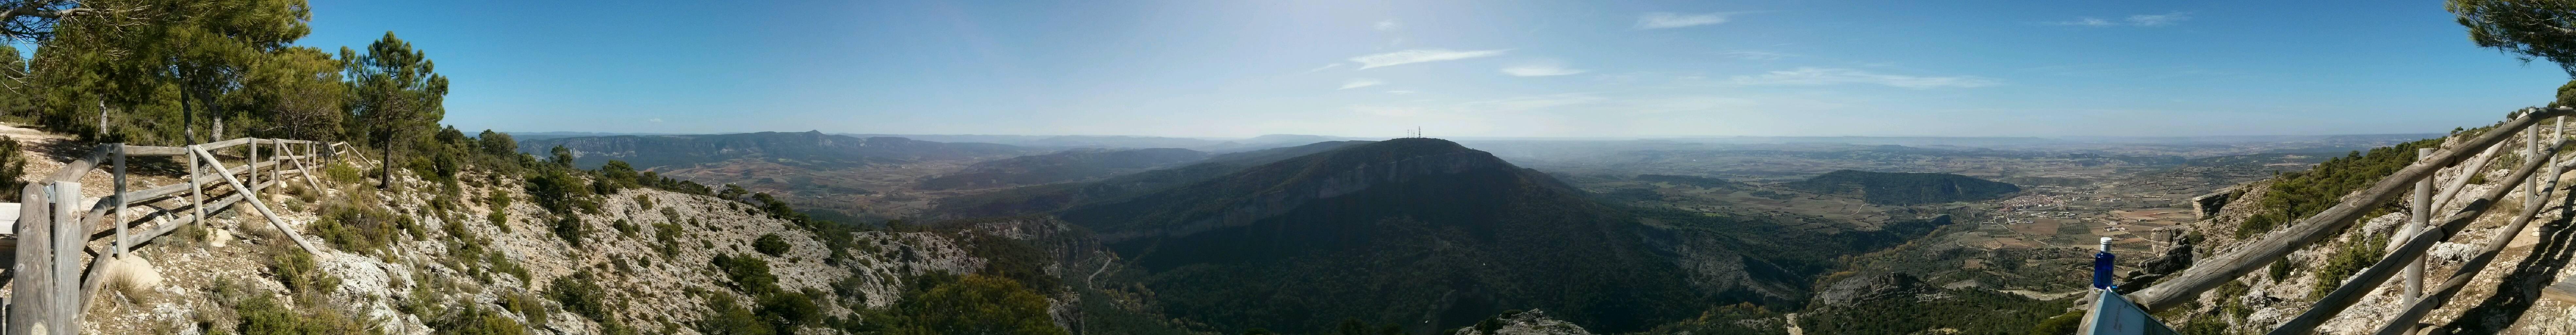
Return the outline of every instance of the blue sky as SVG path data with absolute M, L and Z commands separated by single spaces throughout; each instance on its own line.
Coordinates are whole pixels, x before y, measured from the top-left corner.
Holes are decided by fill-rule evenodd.
M 785 1 L 752 3 L 648 2 L 316 1 L 309 46 L 361 46 L 390 30 L 427 52 L 452 83 L 447 122 L 469 130 L 700 133 L 779 131 L 921 134 L 1054 134 L 1236 137 L 1278 133 L 1394 137 L 1417 125 L 1433 136 L 1640 136 L 1817 135 L 1994 136 L 2328 134 L 2437 132 L 2494 122 L 2514 108 L 2545 103 L 2569 77 L 2549 63 L 2523 64 L 2494 50 L 2474 48 L 2438 1 L 1656 1 L 1611 2 L 1575 1 Z

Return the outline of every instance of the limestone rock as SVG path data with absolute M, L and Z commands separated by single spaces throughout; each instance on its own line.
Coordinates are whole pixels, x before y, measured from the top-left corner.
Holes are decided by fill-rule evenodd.
M 1577 325 L 1548 317 L 1542 310 L 1532 310 L 1502 317 L 1502 326 L 1491 332 L 1486 332 L 1476 327 L 1467 327 L 1458 330 L 1454 335 L 1592 335 L 1588 331 Z

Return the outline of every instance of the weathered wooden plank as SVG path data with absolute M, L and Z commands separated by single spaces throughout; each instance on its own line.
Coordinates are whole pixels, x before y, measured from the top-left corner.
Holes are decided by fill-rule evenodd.
M 2461 231 L 2512 190 L 2534 185 L 2530 183 L 2515 183 L 2519 184 L 2493 188 L 2450 217 L 2437 229 L 2426 230 L 2405 240 L 2404 246 L 2388 254 L 2323 297 L 2298 316 L 2281 324 L 2268 335 L 2310 334 L 2319 326 L 2361 299 L 2404 268 L 2405 264 L 2421 257 L 2435 244 Z M 2501 181 L 2523 181 L 2534 175 L 2548 162 L 2540 159 L 2526 159 L 2525 163 Z M 2514 220 L 2516 230 L 2538 210 L 2539 206 L 2526 206 L 2527 210 Z M 2562 147 L 2551 147 L 2545 151 L 2550 154 L 2556 154 Z M 2417 302 L 2440 301 L 2441 294 L 2437 294 L 2433 299 L 2422 299 Z
M 176 147 L 128 145 L 125 148 L 127 156 L 178 156 L 185 155 L 186 151 L 184 148 Z
M 321 254 L 320 250 L 312 245 L 292 228 L 285 225 L 284 221 L 266 207 L 259 197 L 253 196 L 246 199 L 284 235 L 290 238 L 306 251 L 317 255 Z M 222 176 L 226 181 L 239 190 L 256 190 L 248 187 L 241 181 L 233 177 L 231 172 L 217 165 L 216 169 L 217 175 Z M 201 148 L 191 148 L 199 157 L 210 160 L 214 159 L 212 154 Z
M 96 300 L 96 294 L 104 283 L 107 257 L 94 257 L 83 276 L 79 297 L 81 297 L 80 310 L 87 311 Z M 147 244 L 183 226 L 200 223 L 201 216 L 193 215 L 174 219 L 159 225 L 137 236 L 133 245 Z M 216 213 L 244 199 L 243 194 L 237 192 L 213 203 Z M 119 248 L 111 247 L 111 252 L 126 251 Z
M 55 203 L 49 214 L 54 218 L 48 226 L 52 231 L 50 235 L 52 260 L 50 271 L 52 285 L 43 291 L 53 301 L 49 306 L 55 310 L 48 313 L 49 332 L 59 335 L 77 335 L 81 325 L 79 317 L 84 311 L 78 309 L 78 288 L 67 281 L 80 275 L 79 262 L 86 239 L 77 238 L 85 232 L 87 226 L 78 224 L 81 183 L 74 181 L 54 181 L 52 199 Z
M 194 147 L 204 150 L 217 150 L 247 144 L 251 138 L 237 138 L 229 140 L 205 143 L 194 145 Z
M 2560 281 L 2544 287 L 2543 294 L 2544 297 L 2570 303 L 2576 303 L 2576 281 Z
M 175 196 L 180 192 L 187 191 L 190 185 L 201 185 L 216 181 L 220 177 L 202 175 L 188 184 L 176 184 L 157 187 L 149 189 L 127 192 L 120 195 L 100 199 L 85 213 L 83 222 L 95 225 L 111 224 L 94 222 L 116 222 L 102 220 L 103 216 L 121 203 L 129 206 L 133 205 L 158 201 Z M 289 173 L 306 173 L 305 169 L 283 170 Z M 243 168 L 248 165 L 235 167 Z
M 2297 249 L 2313 243 L 2350 225 L 2373 205 L 2393 199 L 2417 179 L 2426 177 L 2436 170 L 2467 158 L 2472 152 L 2502 142 L 2507 136 L 2536 124 L 2540 119 L 2576 114 L 2576 108 L 2559 107 L 2548 109 L 2538 109 L 2519 118 L 2510 120 L 2458 147 L 2444 149 L 2436 159 L 2418 162 L 2391 174 L 2357 195 L 2345 197 L 2336 205 L 2284 228 L 2265 235 L 2261 239 L 2234 252 L 2221 255 L 2184 271 L 2164 281 L 2130 296 L 2135 301 L 2155 311 L 2169 308 L 2194 299 L 2201 293 L 2281 259 Z
M 25 205 L 21 208 L 19 221 L 15 232 L 22 243 L 16 251 L 12 282 L 14 286 L 7 317 L 7 334 L 49 334 L 50 313 L 55 310 L 49 295 L 43 294 L 54 286 L 53 277 L 42 274 L 50 273 L 52 266 L 51 244 L 50 207 L 46 197 L 47 182 L 33 182 L 18 190 Z
M 2500 251 L 2510 244 L 2511 240 L 2518 236 L 2542 206 L 2527 206 L 2529 208 L 2488 239 L 2485 246 L 2477 255 L 2462 263 L 2458 271 L 2430 294 L 2408 305 L 2401 313 L 2382 325 L 2374 334 L 2383 335 L 2400 335 L 2412 333 L 2413 325 L 2432 310 L 2444 304 L 2491 262 Z
M 106 146 L 100 146 L 81 158 L 66 162 L 65 166 L 49 177 L 42 180 L 71 181 L 76 181 L 79 177 L 88 173 L 111 154 L 113 149 Z

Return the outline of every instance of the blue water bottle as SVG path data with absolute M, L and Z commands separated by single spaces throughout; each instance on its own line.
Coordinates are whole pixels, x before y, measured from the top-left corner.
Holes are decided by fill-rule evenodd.
M 2093 288 L 2098 289 L 2108 289 L 2112 287 L 2112 275 L 2115 256 L 2110 251 L 2111 243 L 2113 239 L 2109 237 L 2101 237 L 2100 242 L 2100 249 L 2094 257 Z

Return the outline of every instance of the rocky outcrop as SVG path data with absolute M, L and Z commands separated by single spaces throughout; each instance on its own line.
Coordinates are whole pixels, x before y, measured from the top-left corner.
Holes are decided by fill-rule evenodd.
M 1881 275 L 1854 277 L 1832 284 L 1817 295 L 1818 300 L 1827 305 L 1844 306 L 1859 302 L 1897 297 L 1907 297 L 1929 290 L 1919 278 L 1903 272 L 1893 272 Z
M 1575 324 L 1551 318 L 1538 309 L 1524 312 L 1498 316 L 1496 320 L 1473 327 L 1459 329 L 1454 335 L 1591 335 L 1592 333 Z

